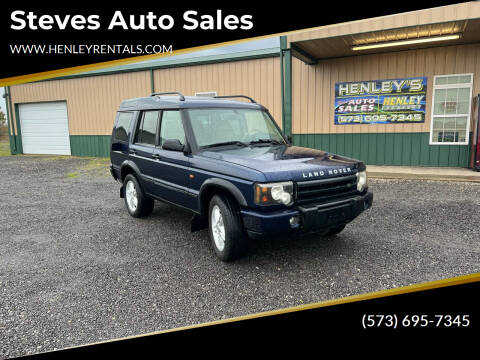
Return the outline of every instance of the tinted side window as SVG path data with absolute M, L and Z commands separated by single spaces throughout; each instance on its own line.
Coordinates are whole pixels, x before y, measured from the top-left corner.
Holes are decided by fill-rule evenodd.
M 183 144 L 185 144 L 185 135 L 180 113 L 179 111 L 163 111 L 161 126 L 160 137 L 160 146 L 168 139 L 177 139 Z
M 117 140 L 124 141 L 128 142 L 128 132 L 130 128 L 131 121 L 133 117 L 133 113 L 127 112 L 119 112 L 114 133 Z
M 156 132 L 157 132 L 159 116 L 159 111 L 147 111 L 143 113 L 141 121 L 139 125 L 138 130 L 136 136 L 136 140 L 135 142 L 144 144 L 155 145 Z

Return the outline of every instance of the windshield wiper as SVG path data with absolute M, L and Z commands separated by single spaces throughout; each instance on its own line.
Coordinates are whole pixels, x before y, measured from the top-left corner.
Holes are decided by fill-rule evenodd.
M 250 140 L 249 145 L 259 144 L 268 143 L 274 144 L 278 145 L 283 144 L 283 143 L 275 139 L 257 139 L 259 140 L 251 141 Z
M 232 145 L 242 146 L 243 147 L 247 146 L 249 145 L 245 143 L 240 141 L 229 141 L 227 142 L 223 142 L 210 144 L 208 145 L 202 146 L 199 148 L 207 148 L 223 146 Z

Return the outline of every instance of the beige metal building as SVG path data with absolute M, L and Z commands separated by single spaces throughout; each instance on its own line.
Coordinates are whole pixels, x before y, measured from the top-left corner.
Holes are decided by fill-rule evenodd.
M 268 108 L 287 134 L 292 135 L 295 145 L 314 147 L 364 160 L 367 164 L 392 165 L 472 167 L 477 128 L 478 110 L 477 96 L 480 92 L 480 1 L 459 4 L 321 27 L 281 37 L 280 48 L 186 60 L 167 61 L 153 65 L 131 65 L 58 79 L 12 86 L 8 88 L 10 137 L 12 153 L 58 153 L 82 156 L 107 156 L 109 152 L 109 138 L 116 109 L 122 99 L 147 95 L 153 91 L 180 91 L 186 95 L 194 95 L 199 92 L 215 92 L 220 95 L 243 94 L 253 97 Z
M 191 60 L 163 62 L 152 67 L 142 66 L 123 66 L 107 71 L 100 71 L 58 79 L 11 86 L 8 91 L 10 96 L 11 110 L 10 128 L 15 132 L 11 137 L 11 153 L 58 154 L 81 156 L 109 156 L 110 135 L 118 106 L 123 99 L 146 96 L 153 92 L 169 91 L 173 89 L 188 95 L 214 91 L 218 94 L 249 94 L 267 107 L 276 119 L 281 119 L 280 75 L 279 54 L 278 48 L 246 53 L 238 53 L 233 56 L 216 56 Z M 67 131 L 57 132 L 58 128 L 66 128 Z

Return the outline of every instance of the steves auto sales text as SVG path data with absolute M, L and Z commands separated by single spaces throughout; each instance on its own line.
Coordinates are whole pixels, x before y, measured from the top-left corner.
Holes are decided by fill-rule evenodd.
M 16 10 L 12 12 L 10 18 L 11 22 L 10 27 L 13 30 L 63 30 L 67 29 L 72 30 L 96 30 L 101 28 L 100 15 L 63 15 L 37 14 L 31 11 Z M 253 16 L 248 14 L 242 15 L 226 14 L 220 9 L 213 14 L 202 14 L 194 10 L 189 10 L 184 12 L 182 18 L 182 29 L 187 30 L 249 30 L 253 28 Z M 155 14 L 151 11 L 145 14 L 124 15 L 121 11 L 117 10 L 113 14 L 108 23 L 108 30 L 171 30 L 175 25 L 175 21 L 174 17 L 168 14 Z

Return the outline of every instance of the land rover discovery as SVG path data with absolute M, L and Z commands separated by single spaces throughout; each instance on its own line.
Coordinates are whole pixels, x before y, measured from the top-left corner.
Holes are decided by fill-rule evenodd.
M 363 162 L 319 150 L 295 146 L 282 132 L 266 108 L 247 96 L 186 97 L 177 92 L 171 93 L 155 93 L 147 97 L 124 100 L 118 109 L 111 139 L 111 161 L 110 170 L 113 177 L 121 183 L 120 194 L 130 215 L 134 217 L 143 217 L 151 214 L 156 200 L 179 206 L 193 213 L 191 231 L 208 228 L 212 246 L 217 256 L 225 262 L 244 255 L 248 239 L 287 233 L 314 232 L 329 236 L 342 232 L 346 224 L 372 205 L 373 195 L 368 190 L 366 168 Z

